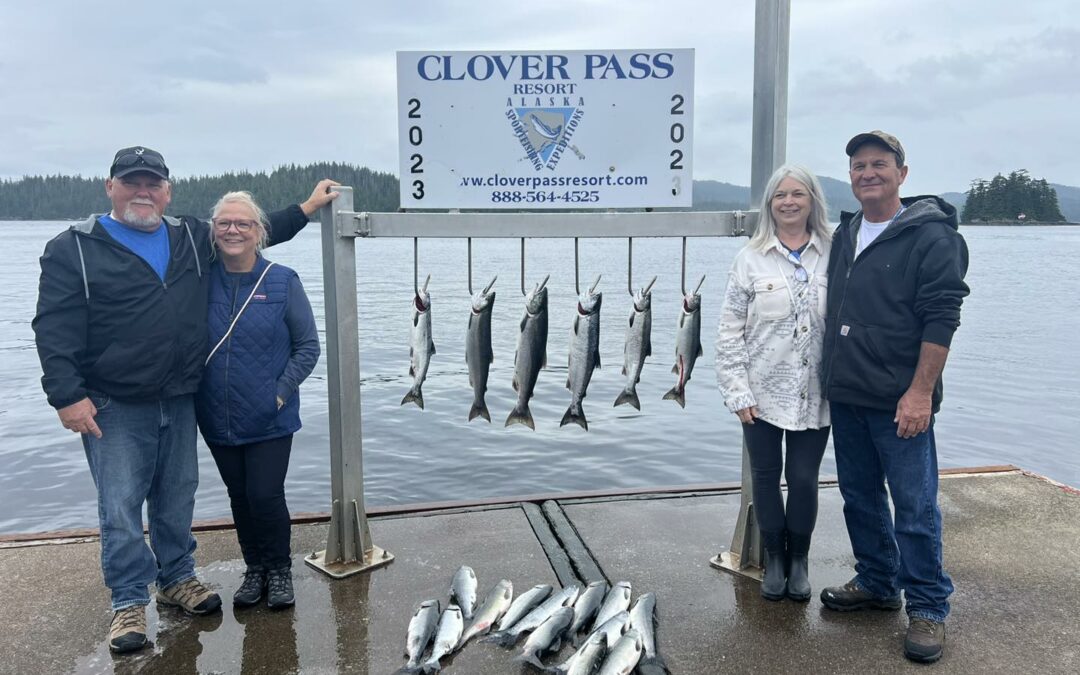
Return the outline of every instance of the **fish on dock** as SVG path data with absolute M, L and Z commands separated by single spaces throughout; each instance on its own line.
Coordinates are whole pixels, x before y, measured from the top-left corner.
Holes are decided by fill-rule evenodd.
M 588 431 L 588 423 L 582 407 L 582 403 L 594 371 L 601 367 L 599 350 L 600 316 L 602 301 L 602 293 L 595 292 L 600 280 L 599 275 L 593 285 L 584 293 L 579 296 L 570 335 L 570 346 L 566 387 L 571 393 L 571 403 L 561 421 L 560 427 L 572 422 Z
M 449 595 L 452 601 L 456 601 L 457 606 L 461 609 L 463 619 L 467 621 L 472 619 L 477 596 L 477 579 L 474 571 L 470 566 L 462 565 L 456 573 L 452 581 Z
M 594 631 L 612 617 L 625 611 L 629 608 L 632 590 L 630 581 L 620 581 L 612 587 L 605 598 L 598 612 L 593 626 Z
M 488 594 L 480 607 L 476 612 L 471 622 L 464 630 L 457 648 L 461 648 L 473 637 L 486 634 L 498 619 L 503 616 L 511 605 L 513 597 L 513 585 L 511 581 L 503 579 Z
M 608 585 L 606 581 L 601 580 L 590 583 L 574 603 L 574 617 L 568 630 L 571 640 L 594 619 L 599 610 L 608 591 Z
M 547 584 L 539 584 L 515 598 L 498 623 L 497 630 L 503 631 L 513 626 L 549 596 L 552 591 L 552 586 Z
M 640 675 L 668 675 L 670 672 L 664 660 L 657 651 L 656 644 L 656 629 L 657 623 L 655 595 L 651 592 L 640 595 L 635 601 L 630 610 L 630 629 L 638 631 L 642 639 L 643 652 L 636 669 Z
M 481 417 L 489 422 L 491 421 L 485 398 L 490 367 L 494 359 L 492 344 L 491 324 L 493 308 L 496 294 L 493 289 L 497 276 L 482 290 L 472 296 L 470 312 L 466 335 L 466 349 L 465 354 L 469 377 L 469 383 L 474 395 L 473 403 L 467 420 L 471 421 L 477 417 Z
M 635 630 L 629 630 L 617 641 L 606 658 L 600 670 L 598 675 L 629 675 L 638 664 L 643 652 L 643 647 L 640 634 Z
M 629 623 L 630 619 L 629 612 L 624 610 L 608 619 L 591 631 L 588 637 L 590 638 L 595 634 L 599 634 L 603 635 L 609 650 L 613 647 L 617 640 L 625 633 L 629 630 Z
M 529 663 L 539 669 L 543 669 L 545 665 L 539 660 L 542 655 L 549 652 L 556 652 L 561 648 L 563 637 L 573 618 L 573 607 L 563 606 L 558 608 L 533 631 L 523 646 L 521 654 L 514 661 Z
M 705 279 L 704 275 L 694 291 L 685 295 L 682 300 L 682 305 L 677 327 L 676 340 L 676 362 L 671 372 L 677 374 L 678 378 L 674 387 L 663 395 L 663 400 L 675 400 L 681 407 L 685 408 L 685 386 L 690 379 L 697 359 L 703 355 L 701 340 L 701 297 L 699 291 Z
M 402 400 L 401 405 L 411 402 L 424 409 L 422 386 L 427 376 L 431 358 L 436 352 L 432 336 L 431 300 L 427 290 L 431 278 L 429 274 L 422 287 L 416 290 L 412 310 L 412 324 L 410 330 L 410 363 L 409 374 L 413 379 L 412 387 Z
M 556 675 L 593 675 L 602 664 L 604 658 L 608 651 L 607 636 L 602 632 L 598 631 L 591 634 L 579 648 L 565 661 L 557 666 L 547 668 L 546 672 Z
M 461 610 L 457 605 L 450 604 L 443 613 L 438 625 L 431 657 L 422 665 L 423 673 L 438 673 L 441 669 L 441 659 L 454 651 L 458 644 L 463 631 L 464 622 Z
M 545 279 L 526 295 L 524 315 L 520 323 L 512 385 L 518 396 L 515 406 L 508 416 L 505 425 L 523 424 L 532 429 L 536 429 L 529 406 L 540 370 L 546 367 L 547 362 L 548 310 L 548 296 L 546 286 L 549 276 Z
M 572 607 L 580 592 L 580 587 L 575 584 L 570 584 L 537 606 L 516 623 L 488 636 L 483 640 L 493 642 L 505 647 L 514 645 L 524 633 L 534 630 L 558 610 L 563 607 L 571 608 L 571 620 L 572 618 Z
M 651 305 L 651 289 L 656 280 L 655 275 L 647 286 L 634 293 L 631 311 L 628 324 L 624 349 L 624 363 L 621 374 L 627 378 L 625 387 L 614 403 L 615 407 L 628 403 L 637 410 L 641 409 L 636 387 L 639 382 L 645 359 L 652 354 L 651 333 L 652 320 Z
M 440 604 L 438 600 L 426 600 L 419 605 L 409 623 L 406 642 L 405 654 L 408 658 L 407 664 L 397 672 L 402 674 L 420 672 L 420 660 L 436 630 L 440 614 Z

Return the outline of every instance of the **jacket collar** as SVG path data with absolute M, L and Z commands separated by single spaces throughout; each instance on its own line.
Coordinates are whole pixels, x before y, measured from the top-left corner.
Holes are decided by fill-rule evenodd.
M 764 253 L 775 250 L 786 258 L 787 250 L 780 241 L 777 235 L 774 233 L 764 249 Z M 813 249 L 821 256 L 823 249 L 821 240 L 819 236 L 816 232 L 811 232 L 810 240 L 806 249 Z

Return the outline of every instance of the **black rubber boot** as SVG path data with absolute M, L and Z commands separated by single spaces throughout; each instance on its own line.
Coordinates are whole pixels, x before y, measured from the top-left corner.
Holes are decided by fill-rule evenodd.
M 785 542 L 785 536 L 783 531 L 775 532 L 761 532 L 765 547 L 764 573 L 762 578 L 761 595 L 766 599 L 774 601 L 782 600 L 787 593 Z
M 809 601 L 812 591 L 808 576 L 808 553 L 811 539 L 809 535 L 788 532 L 788 545 L 789 567 L 787 583 L 787 595 L 790 599 L 801 602 Z
M 268 581 L 267 604 L 270 609 L 284 609 L 294 605 L 294 597 L 291 570 L 288 566 L 268 571 Z
M 233 596 L 233 604 L 237 607 L 251 607 L 260 602 L 266 593 L 267 589 L 267 574 L 264 567 L 253 565 L 248 567 L 244 574 L 242 583 Z

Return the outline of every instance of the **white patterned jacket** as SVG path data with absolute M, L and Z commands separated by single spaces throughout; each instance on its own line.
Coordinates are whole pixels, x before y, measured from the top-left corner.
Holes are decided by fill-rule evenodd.
M 780 428 L 792 430 L 816 429 L 830 424 L 828 402 L 823 398 L 820 377 L 828 279 L 827 272 L 830 243 L 814 234 L 802 255 L 802 263 L 809 274 L 807 283 L 795 279 L 795 265 L 788 259 L 786 251 L 775 236 L 764 252 L 745 246 L 736 256 L 730 273 L 718 329 L 715 361 L 719 386 L 726 407 L 732 412 L 757 405 L 761 419 Z

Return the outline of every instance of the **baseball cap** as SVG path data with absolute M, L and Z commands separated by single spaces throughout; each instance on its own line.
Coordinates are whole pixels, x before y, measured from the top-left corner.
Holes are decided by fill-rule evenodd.
M 884 146 L 896 154 L 898 158 L 900 167 L 905 164 L 905 152 L 900 142 L 896 137 L 881 130 L 875 130 L 868 132 L 860 133 L 851 138 L 846 146 L 846 154 L 850 157 L 854 155 L 861 146 L 868 142 Z
M 169 170 L 162 156 L 159 152 L 143 146 L 134 146 L 119 150 L 115 155 L 110 170 L 110 177 L 120 177 L 137 172 L 147 172 L 167 180 L 169 176 Z

